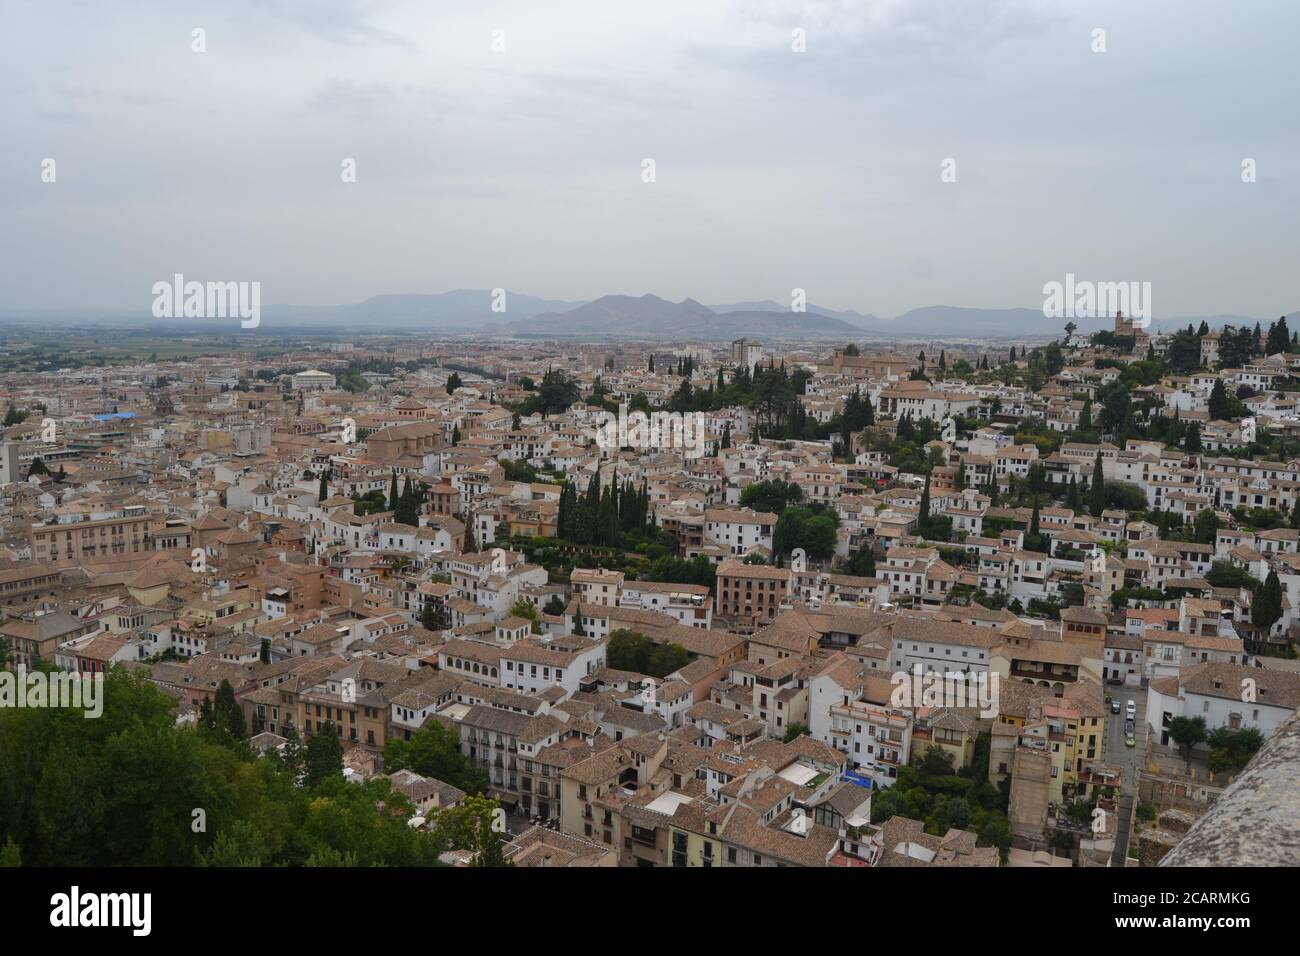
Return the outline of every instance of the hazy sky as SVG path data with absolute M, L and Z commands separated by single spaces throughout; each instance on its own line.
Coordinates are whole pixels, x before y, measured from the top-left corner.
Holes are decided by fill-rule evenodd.
M 790 2 L 580 0 L 363 2 L 359 0 L 0 0 L 0 307 L 131 308 L 147 314 L 158 279 L 261 280 L 263 303 L 337 304 L 378 294 L 500 287 L 558 299 L 641 292 L 712 302 L 788 296 L 801 286 L 814 304 L 891 316 L 923 304 L 1039 307 L 1047 280 L 1150 280 L 1155 314 L 1283 314 L 1300 306 L 1292 278 L 1296 270 L 1300 5 L 1279 0 L 886 0 Z M 941 183 L 941 162 L 955 158 L 957 182 Z M 1257 183 L 1241 182 L 1245 157 L 1257 161 Z M 41 182 L 43 159 L 55 159 L 57 182 Z M 357 182 L 341 182 L 343 159 L 355 159 Z M 655 159 L 657 182 L 642 182 L 642 159 Z M 206 30 L 206 53 L 192 52 L 194 28 Z M 806 30 L 806 53 L 791 51 L 794 29 Z M 1093 53 L 1093 29 L 1105 29 L 1106 53 Z M 504 52 L 493 52 L 493 30 L 504 31 Z

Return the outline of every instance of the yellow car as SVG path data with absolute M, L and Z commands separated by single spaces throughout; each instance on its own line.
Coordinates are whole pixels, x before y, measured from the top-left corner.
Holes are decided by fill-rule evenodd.
M 1128 733 L 1125 738 L 1125 743 L 1126 747 L 1135 747 L 1136 743 L 1135 736 L 1133 733 Z

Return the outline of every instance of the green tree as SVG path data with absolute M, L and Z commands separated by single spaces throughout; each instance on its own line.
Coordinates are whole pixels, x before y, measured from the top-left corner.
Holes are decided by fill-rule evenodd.
M 1103 387 L 1099 394 L 1101 405 L 1099 424 L 1103 431 L 1121 437 L 1131 412 L 1130 387 L 1119 379 Z
M 222 679 L 214 699 L 210 702 L 205 698 L 200 714 L 200 720 L 203 727 L 216 741 L 229 744 L 242 740 L 246 735 L 245 718 L 242 709 L 235 698 L 233 688 L 228 680 Z
M 802 723 L 795 721 L 789 724 L 783 737 L 783 742 L 787 743 L 791 742 L 801 736 L 809 735 L 809 728 Z
M 833 556 L 836 543 L 838 520 L 833 511 L 815 511 L 811 508 L 797 507 L 788 507 L 779 518 L 773 532 L 773 549 L 778 555 L 787 556 L 796 548 L 802 548 L 810 559 L 825 560 Z
M 22 866 L 22 858 L 21 849 L 11 836 L 6 841 L 5 845 L 0 850 L 0 868 L 17 868 Z
M 1265 349 L 1266 354 L 1270 355 L 1289 352 L 1291 342 L 1291 335 L 1287 326 L 1286 317 L 1282 315 L 1276 323 L 1270 324 Z
M 575 381 L 559 369 L 548 369 L 543 378 L 537 394 L 534 398 L 537 411 L 544 415 L 565 412 L 580 396 L 579 389 Z
M 1214 544 L 1217 532 L 1220 527 L 1220 522 L 1215 511 L 1211 507 L 1200 510 L 1196 515 L 1193 524 L 1193 539 L 1196 543 L 1207 544 Z
M 1257 728 L 1250 727 L 1233 730 L 1225 726 L 1217 728 L 1209 733 L 1207 740 L 1210 750 L 1208 766 L 1212 772 L 1234 774 L 1239 773 L 1250 761 L 1263 744 L 1265 738 Z
M 218 834 L 212 845 L 202 857 L 200 865 L 207 867 L 260 867 L 274 852 L 255 825 L 245 820 L 236 820 Z
M 1223 380 L 1220 378 L 1215 380 L 1208 401 L 1208 412 L 1211 420 L 1231 420 L 1234 416 L 1234 410 L 1226 390 Z
M 343 751 L 338 729 L 332 721 L 328 721 L 310 738 L 305 748 L 304 761 L 305 782 L 309 787 L 314 787 L 333 777 L 341 777 L 343 770 Z
M 955 758 L 951 752 L 936 744 L 931 744 L 925 749 L 920 766 L 921 773 L 933 776 L 951 776 L 954 772 Z
M 487 774 L 475 766 L 461 753 L 459 732 L 436 720 L 430 720 L 408 740 L 390 737 L 384 748 L 383 759 L 386 772 L 391 773 L 404 769 L 450 784 L 468 793 L 486 794 L 489 784 Z
M 869 544 L 865 544 L 851 555 L 845 567 L 845 573 L 859 577 L 872 578 L 876 577 L 876 571 L 874 554 Z
M 397 500 L 394 510 L 394 522 L 413 527 L 419 527 L 419 508 L 421 497 L 420 493 L 414 485 L 411 475 L 407 473 L 403 489 Z
M 606 652 L 606 660 L 609 667 L 646 675 L 661 680 L 688 664 L 691 660 L 688 653 L 679 643 L 659 644 L 643 634 L 624 629 L 616 629 L 610 636 Z
M 467 796 L 460 804 L 436 811 L 433 818 L 433 824 L 446 834 L 451 847 L 472 852 L 471 867 L 500 867 L 513 865 L 504 860 L 504 815 L 497 800 L 481 796 Z
M 1166 355 L 1171 371 L 1175 374 L 1186 374 L 1201 367 L 1201 345 L 1200 338 L 1183 330 L 1171 336 Z
M 1077 515 L 1082 514 L 1083 503 L 1078 484 L 1074 475 L 1071 475 L 1067 491 L 1066 502 L 1066 506 Z
M 772 479 L 749 484 L 741 492 L 739 500 L 742 506 L 751 508 L 759 512 L 781 514 L 788 505 L 800 503 L 804 495 L 799 485 L 779 479 Z
M 1171 740 L 1182 749 L 1186 765 L 1190 767 L 1191 755 L 1193 748 L 1207 740 L 1207 729 L 1204 717 L 1198 715 L 1194 717 L 1187 717 L 1183 716 L 1172 718 L 1167 726 L 1167 732 Z
M 525 597 L 520 596 L 511 606 L 509 610 L 510 615 L 522 618 L 530 622 L 530 629 L 533 634 L 542 634 L 538 610 L 536 605 Z
M 1099 449 L 1095 457 L 1090 488 L 1090 496 L 1089 509 L 1092 517 L 1100 517 L 1106 508 L 1106 493 L 1101 453 Z
M 1271 570 L 1262 585 L 1256 591 L 1251 602 L 1251 620 L 1261 631 L 1266 636 L 1283 614 L 1283 595 L 1279 578 L 1275 570 Z

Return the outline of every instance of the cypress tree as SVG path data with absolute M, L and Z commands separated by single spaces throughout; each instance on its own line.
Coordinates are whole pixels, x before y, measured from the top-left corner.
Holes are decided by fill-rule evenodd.
M 409 472 L 406 476 L 404 487 L 399 502 L 399 511 L 397 517 L 398 523 L 418 526 L 419 500 L 419 495 L 413 485 L 412 479 Z
M 1106 506 L 1106 498 L 1104 482 L 1104 476 L 1101 453 L 1098 451 L 1095 458 L 1090 491 L 1090 511 L 1093 517 L 1100 517 Z
M 1251 621 L 1261 629 L 1266 637 L 1272 626 L 1282 616 L 1282 593 L 1279 579 L 1275 570 L 1270 570 L 1269 574 L 1261 586 L 1258 586 L 1252 599 L 1251 610 Z

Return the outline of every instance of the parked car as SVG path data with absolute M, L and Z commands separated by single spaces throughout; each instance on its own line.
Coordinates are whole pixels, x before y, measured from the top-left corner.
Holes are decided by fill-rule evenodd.
M 1135 747 L 1136 743 L 1135 736 L 1132 732 L 1126 733 L 1125 743 L 1126 747 Z
M 1127 719 L 1134 719 L 1136 715 L 1136 704 L 1133 699 L 1129 699 L 1126 703 L 1125 707 Z

